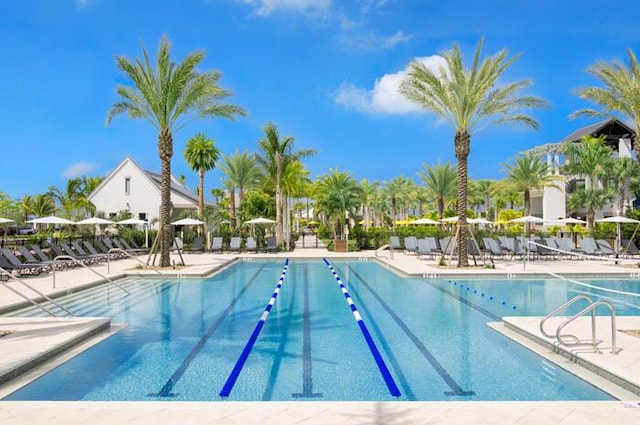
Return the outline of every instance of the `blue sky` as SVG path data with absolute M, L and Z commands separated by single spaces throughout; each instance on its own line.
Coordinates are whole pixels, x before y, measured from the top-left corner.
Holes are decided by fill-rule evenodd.
M 0 102 L 2 161 L 0 168 L 0 190 L 15 198 L 44 192 L 52 184 L 62 187 L 68 178 L 78 175 L 104 175 L 129 155 L 145 168 L 159 172 L 155 129 L 145 122 L 119 117 L 105 128 L 106 111 L 116 100 L 115 85 L 126 82 L 116 68 L 114 56 L 139 57 L 142 44 L 153 54 L 163 33 L 171 37 L 174 59 L 179 62 L 186 53 L 203 48 L 208 54 L 201 68 L 222 71 L 221 85 L 235 94 L 228 100 L 247 109 L 250 116 L 235 121 L 211 120 L 192 123 L 175 134 L 174 175 L 186 174 L 189 187 L 196 187 L 198 176 L 187 168 L 182 156 L 185 140 L 199 131 L 214 139 L 222 152 L 230 155 L 236 149 L 254 151 L 267 121 L 275 122 L 282 134 L 295 136 L 297 148 L 316 148 L 319 154 L 305 161 L 314 178 L 333 168 L 350 172 L 355 178 L 382 181 L 401 175 L 414 178 L 423 163 L 434 164 L 439 160 L 455 162 L 452 129 L 432 115 L 419 111 L 396 94 L 395 87 L 411 59 L 432 57 L 457 43 L 468 59 L 480 37 L 485 37 L 485 55 L 503 48 L 523 55 L 505 74 L 507 80 L 530 78 L 535 82 L 529 93 L 545 98 L 552 108 L 532 113 L 542 125 L 538 131 L 511 126 L 490 126 L 472 135 L 469 175 L 474 178 L 502 178 L 500 163 L 508 161 L 519 151 L 541 144 L 555 142 L 590 121 L 569 121 L 568 114 L 587 105 L 574 94 L 577 88 L 598 83 L 584 71 L 598 60 L 626 59 L 626 48 L 636 48 L 640 39 L 635 0 L 591 1 L 524 1 L 336 0 L 22 0 L 0 2 L 0 45 L 3 57 L 0 73 L 3 88 Z M 216 170 L 207 175 L 206 188 L 220 187 L 221 174 Z

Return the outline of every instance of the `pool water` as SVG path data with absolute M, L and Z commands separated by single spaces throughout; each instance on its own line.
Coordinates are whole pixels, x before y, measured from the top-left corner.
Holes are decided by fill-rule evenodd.
M 219 395 L 261 317 L 281 273 L 284 262 L 251 261 L 237 263 L 212 277 L 203 279 L 126 279 L 118 283 L 133 293 L 128 296 L 116 288 L 104 286 L 60 299 L 61 304 L 82 316 L 108 316 L 129 326 L 4 399 L 9 400 L 436 400 L 612 400 L 609 395 L 520 346 L 488 327 L 485 323 L 516 315 L 542 315 L 587 288 L 560 280 L 438 280 L 401 277 L 372 261 L 336 261 L 332 263 L 352 298 L 401 396 L 392 396 L 360 328 L 333 275 L 322 260 L 292 260 L 275 303 L 228 397 Z M 611 281 L 597 284 L 638 291 L 637 282 Z M 638 314 L 632 300 L 618 301 L 619 314 Z M 25 310 L 20 315 L 40 315 L 37 311 Z

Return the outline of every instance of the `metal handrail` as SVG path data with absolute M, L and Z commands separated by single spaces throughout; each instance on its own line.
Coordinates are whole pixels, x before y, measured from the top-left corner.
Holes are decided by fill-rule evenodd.
M 591 344 L 581 342 L 578 338 L 572 335 L 561 335 L 562 329 L 578 318 L 590 311 L 591 311 L 593 316 L 596 308 L 600 305 L 603 305 L 609 308 L 611 315 L 611 324 L 612 342 L 611 353 L 618 354 L 619 351 L 616 346 L 616 324 L 615 307 L 610 302 L 602 300 L 594 302 L 569 319 L 562 323 L 558 328 L 556 332 L 556 338 L 560 344 L 569 345 L 592 345 L 595 350 L 599 353 L 601 352 L 597 345 L 596 338 L 596 331 L 595 326 L 592 326 L 592 340 Z M 575 338 L 579 342 L 571 343 L 563 342 L 562 338 L 568 336 Z
M 112 280 L 108 277 L 90 267 L 81 261 L 71 256 L 67 255 L 61 255 L 54 258 L 53 261 L 52 273 L 53 275 L 53 286 L 55 289 L 55 281 L 56 283 L 55 274 L 57 261 L 63 259 L 67 259 L 72 261 L 77 264 L 81 265 L 95 274 L 101 277 L 110 283 L 114 286 L 130 295 L 131 293 L 117 284 Z
M 584 299 L 588 300 L 589 304 L 593 304 L 593 299 L 587 295 L 581 294 L 574 297 L 560 306 L 555 309 L 542 319 L 539 326 L 541 333 L 545 336 L 552 339 L 555 335 L 548 333 L 544 330 L 544 325 L 547 320 L 552 317 L 557 315 L 559 312 L 564 310 L 578 301 Z M 592 332 L 595 333 L 595 312 L 592 312 Z
M 17 281 L 37 294 L 53 304 L 71 316 L 75 316 L 74 314 L 52 299 L 43 293 L 33 287 L 22 280 L 13 275 L 3 268 L 0 267 L 0 273 L 4 274 L 13 279 Z M 44 307 L 31 298 L 25 295 L 24 294 L 8 285 L 4 286 L 21 297 L 46 313 L 53 317 L 57 317 L 55 313 Z M 6 281 L 2 281 L 3 285 Z
M 109 274 L 110 272 L 110 254 L 113 252 L 120 252 L 124 254 L 130 258 L 135 260 L 137 261 L 144 266 L 148 265 L 136 257 L 124 250 L 119 248 L 112 248 L 108 250 L 107 259 L 107 270 Z M 165 274 L 156 269 L 150 269 L 153 271 L 159 274 L 164 276 Z

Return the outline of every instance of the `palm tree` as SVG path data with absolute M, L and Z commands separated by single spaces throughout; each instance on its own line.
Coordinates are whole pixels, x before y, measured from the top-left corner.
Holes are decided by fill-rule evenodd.
M 580 143 L 571 143 L 564 146 L 565 163 L 562 173 L 585 177 L 585 187 L 577 190 L 569 197 L 569 205 L 572 209 L 587 208 L 587 228 L 592 231 L 595 218 L 595 211 L 601 208 L 614 197 L 612 192 L 604 188 L 601 181 L 609 172 L 614 151 L 604 143 L 604 135 L 597 138 L 592 136 L 584 136 Z
M 48 190 L 48 195 L 57 202 L 64 215 L 71 219 L 75 219 L 85 212 L 91 212 L 95 211 L 95 207 L 88 199 L 83 184 L 82 178 L 78 177 L 67 180 L 64 190 L 58 189 L 55 185 L 51 185 Z
M 471 68 L 465 68 L 459 47 L 455 44 L 452 50 L 443 54 L 446 65 L 435 72 L 419 62 L 410 63 L 410 72 L 400 86 L 400 92 L 407 98 L 445 119 L 455 130 L 454 143 L 457 162 L 457 207 L 459 232 L 457 243 L 459 252 L 458 267 L 468 267 L 467 239 L 468 231 L 466 218 L 467 206 L 467 163 L 470 150 L 471 134 L 476 127 L 490 120 L 498 124 L 515 122 L 524 124 L 534 129 L 538 127 L 537 121 L 522 112 L 523 109 L 544 107 L 547 103 L 536 97 L 518 94 L 524 89 L 528 88 L 532 83 L 528 80 L 516 81 L 497 87 L 498 80 L 513 63 L 518 59 L 519 55 L 508 57 L 508 50 L 504 49 L 492 56 L 480 61 L 483 39 L 478 43 Z
M 495 180 L 487 179 L 481 179 L 475 181 L 475 188 L 474 188 L 476 196 L 478 197 L 479 203 L 483 207 L 485 214 L 485 218 L 489 221 L 489 217 L 491 205 L 491 201 L 494 196 L 495 188 L 497 182 Z
M 334 225 L 334 238 L 337 239 L 338 234 L 342 235 L 345 222 L 345 212 L 355 213 L 355 209 L 360 205 L 360 194 L 361 188 L 357 181 L 346 172 L 341 172 L 337 170 L 330 170 L 329 173 L 321 177 L 318 184 L 318 190 L 317 194 L 318 206 L 326 215 L 330 220 L 333 219 Z
M 586 208 L 587 228 L 589 231 L 593 231 L 596 211 L 602 208 L 613 199 L 614 195 L 613 191 L 594 187 L 588 187 L 578 190 L 569 196 L 568 203 L 569 208 L 574 209 Z
M 225 192 L 223 189 L 219 188 L 212 188 L 210 192 L 213 197 L 215 198 L 216 204 L 219 204 L 222 198 L 223 200 L 225 193 Z
M 504 172 L 507 176 L 503 183 L 504 187 L 511 188 L 523 193 L 524 199 L 524 215 L 529 217 L 531 209 L 530 191 L 534 189 L 541 189 L 547 186 L 551 186 L 558 187 L 558 182 L 562 177 L 550 173 L 549 165 L 537 155 L 527 152 L 515 157 L 512 164 L 502 164 Z M 526 223 L 524 231 L 529 232 L 530 223 Z
M 238 194 L 239 208 L 241 207 L 245 192 L 258 186 L 262 174 L 255 157 L 246 150 L 240 153 L 236 150 L 231 156 L 222 155 L 223 163 L 220 168 L 223 173 L 233 186 L 238 189 Z
M 618 157 L 612 159 L 608 172 L 608 176 L 614 180 L 616 185 L 616 206 L 619 214 L 624 216 L 626 207 L 627 194 L 630 185 L 633 180 L 637 180 L 640 176 L 640 171 L 635 161 L 629 157 Z
M 258 142 L 259 147 L 262 151 L 262 155 L 256 155 L 256 159 L 264 169 L 265 173 L 275 184 L 276 216 L 276 239 L 279 246 L 283 245 L 282 191 L 282 178 L 287 165 L 292 162 L 315 154 L 315 150 L 311 149 L 305 149 L 298 151 L 294 151 L 294 145 L 295 139 L 291 136 L 280 137 L 276 126 L 272 123 L 267 123 L 264 129 L 265 133 L 265 137 Z
M 203 133 L 198 133 L 189 139 L 186 143 L 184 154 L 185 160 L 191 169 L 198 172 L 199 176 L 199 187 L 198 191 L 199 199 L 199 205 L 198 216 L 201 221 L 204 217 L 204 180 L 205 172 L 214 168 L 220 153 L 213 139 L 208 139 Z
M 114 117 L 126 113 L 130 118 L 147 120 L 158 132 L 158 152 L 161 163 L 161 198 L 159 228 L 160 255 L 160 267 L 170 267 L 171 227 L 169 223 L 171 203 L 171 160 L 173 156 L 173 133 L 193 119 L 200 118 L 221 117 L 231 119 L 238 115 L 245 115 L 245 110 L 234 105 L 218 103 L 232 94 L 218 85 L 221 74 L 217 71 L 208 71 L 200 73 L 196 69 L 206 56 L 203 51 L 192 52 L 180 63 L 176 64 L 170 59 L 171 47 L 168 37 L 161 37 L 155 67 L 151 64 L 146 49 L 142 48 L 142 59 L 131 61 L 121 55 L 116 57 L 117 66 L 131 82 L 132 86 L 117 86 L 117 93 L 120 100 L 111 107 L 107 115 L 106 124 L 110 123 Z
M 392 222 L 393 222 L 393 233 L 397 234 L 397 226 L 398 204 L 402 202 L 403 197 L 405 196 L 408 180 L 403 176 L 398 176 L 388 182 L 384 182 L 383 191 L 386 199 L 390 201 Z
M 370 210 L 374 200 L 377 191 L 379 186 L 377 182 L 371 183 L 366 179 L 360 181 L 359 201 L 362 207 L 363 213 L 363 217 L 364 227 L 367 231 L 369 229 L 371 220 L 370 215 Z
M 446 205 L 456 198 L 456 185 L 457 173 L 453 166 L 448 162 L 444 164 L 438 163 L 432 167 L 423 162 L 423 170 L 416 172 L 422 181 L 430 194 L 436 201 L 439 220 L 443 218 L 443 213 Z
M 588 87 L 580 89 L 578 94 L 581 99 L 590 101 L 601 107 L 601 110 L 587 108 L 576 111 L 571 117 L 582 116 L 616 118 L 616 113 L 631 123 L 635 132 L 636 138 L 640 136 L 640 66 L 634 52 L 628 48 L 629 67 L 617 60 L 612 63 L 600 61 L 588 68 L 587 72 L 599 79 L 605 87 Z

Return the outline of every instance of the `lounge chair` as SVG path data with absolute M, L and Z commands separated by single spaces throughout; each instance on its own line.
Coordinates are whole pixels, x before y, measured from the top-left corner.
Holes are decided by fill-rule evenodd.
M 241 238 L 239 237 L 232 237 L 230 241 L 230 251 L 233 252 L 240 252 L 241 244 Z
M 631 240 L 622 239 L 621 242 L 621 254 L 629 257 L 633 257 L 640 256 L 640 250 L 634 242 L 635 241 Z
M 108 249 L 106 252 L 101 250 L 103 252 L 98 252 L 98 250 L 92 245 L 87 241 L 83 241 L 82 245 L 83 245 L 86 250 L 90 255 L 97 256 L 101 256 L 105 258 L 103 259 L 120 259 L 121 257 L 121 253 L 116 253 L 116 252 L 109 254 L 108 253 Z
M 506 258 L 505 252 L 500 245 L 496 240 L 489 237 L 483 237 L 482 240 L 490 259 L 492 259 L 495 257 L 499 257 Z
M 275 236 L 268 236 L 266 242 L 266 251 L 269 252 L 276 252 L 277 248 L 277 240 Z
M 595 241 L 597 242 L 596 243 L 603 255 L 613 255 L 616 253 L 615 252 L 607 241 L 603 239 L 599 239 Z
M 223 244 L 223 238 L 221 237 L 213 237 L 212 241 L 211 250 L 213 252 L 219 251 L 222 252 Z
M 191 246 L 188 250 L 188 252 L 202 252 L 203 248 L 203 238 L 200 236 L 196 236 L 198 237 L 195 237 Z
M 39 265 L 43 266 L 43 271 L 47 272 L 51 270 L 53 262 L 47 258 L 43 261 L 37 259 L 31 252 L 28 248 L 22 245 L 20 245 L 17 247 L 20 252 L 22 256 L 28 264 Z
M 455 255 L 456 251 L 456 242 L 454 238 L 450 237 L 446 237 L 439 240 L 439 242 L 442 252 L 446 255 L 452 256 Z
M 4 261 L 2 266 L 3 268 L 17 271 L 21 275 L 38 275 L 45 270 L 42 265 L 38 264 L 23 264 L 15 255 L 12 250 L 6 247 L 2 247 L 0 250 Z
M 95 260 L 95 262 L 103 262 L 107 260 L 107 254 L 94 253 L 85 251 L 78 241 L 72 241 L 71 244 L 75 252 L 82 258 L 91 258 Z
M 429 256 L 433 258 L 434 257 L 434 253 L 432 252 L 431 247 L 429 243 L 426 238 L 420 238 L 422 239 L 417 239 L 417 251 L 418 258 Z
M 397 236 L 390 236 L 390 242 L 389 244 L 391 249 L 398 250 L 402 250 L 403 248 L 400 242 L 400 238 Z
M 251 236 L 246 239 L 246 251 L 249 252 L 257 252 L 257 244 L 256 240 L 252 237 Z
M 61 242 L 60 245 L 65 254 L 81 262 L 86 265 L 94 264 L 99 261 L 99 258 L 97 257 L 82 255 L 74 251 L 67 243 Z
M 536 244 L 538 252 L 540 258 L 547 257 L 545 258 L 557 259 L 558 255 L 557 251 L 552 250 L 544 239 L 538 238 L 533 240 Z M 554 243 L 552 248 L 556 248 Z
M 600 253 L 597 245 L 594 239 L 590 237 L 584 237 L 581 239 L 581 243 L 580 245 L 582 250 L 588 255 L 594 255 L 592 256 L 599 255 L 599 252 Z
M 405 253 L 409 254 L 413 253 L 417 253 L 418 249 L 418 242 L 416 237 L 413 236 L 409 236 L 404 239 L 404 245 Z

